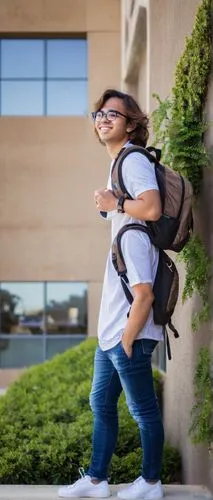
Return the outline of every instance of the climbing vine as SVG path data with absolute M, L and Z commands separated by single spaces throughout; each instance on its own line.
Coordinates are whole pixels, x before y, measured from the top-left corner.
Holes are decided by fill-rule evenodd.
M 203 111 L 207 93 L 211 61 L 211 0 L 203 0 L 198 10 L 195 25 L 191 35 L 186 41 L 185 50 L 177 65 L 175 76 L 175 84 L 172 90 L 172 96 L 162 101 L 155 95 L 158 101 L 158 108 L 152 113 L 155 143 L 161 145 L 163 161 L 188 178 L 192 182 L 195 198 L 195 204 L 200 191 L 203 169 L 209 165 L 209 157 L 204 147 L 203 136 L 207 126 L 203 117 Z M 205 322 L 208 318 L 209 309 L 208 300 L 208 287 L 210 271 L 210 263 L 204 246 L 198 235 L 192 237 L 189 243 L 180 254 L 180 258 L 185 263 L 186 271 L 186 276 L 183 294 L 183 301 L 191 297 L 194 292 L 198 292 L 202 301 L 202 307 L 200 312 L 193 321 L 193 329 L 198 327 L 199 319 Z
M 198 357 L 198 361 L 194 378 L 195 394 L 196 399 L 196 403 L 192 409 L 193 420 L 190 428 L 190 432 L 193 437 L 193 442 L 195 443 L 204 442 L 208 444 L 210 451 L 212 446 L 213 427 L 212 420 L 213 395 L 212 386 L 212 382 L 210 374 L 211 372 L 211 359 L 209 350 L 205 347 L 200 350 Z
M 204 107 L 206 99 L 211 65 L 211 18 L 212 0 L 202 0 L 197 12 L 195 23 L 191 36 L 186 39 L 185 49 L 177 65 L 175 75 L 175 81 L 171 96 L 162 101 L 159 96 L 154 95 L 158 102 L 158 108 L 152 113 L 155 142 L 162 148 L 162 156 L 164 163 L 178 171 L 189 179 L 193 187 L 195 208 L 200 191 L 204 168 L 209 167 L 209 157 L 205 149 L 203 138 L 207 127 L 204 115 Z M 192 296 L 195 291 L 201 296 L 201 308 L 192 318 L 192 330 L 197 330 L 200 324 L 208 320 L 210 315 L 210 309 L 208 297 L 209 282 L 211 266 L 204 244 L 198 235 L 193 235 L 179 255 L 179 259 L 183 261 L 185 265 L 186 274 L 183 293 L 183 301 Z M 208 370 L 210 381 L 210 360 L 207 365 L 207 354 L 201 351 L 195 375 L 195 395 L 198 400 L 202 392 L 202 387 L 206 380 Z M 198 429 L 199 421 L 198 414 L 202 407 L 202 398 L 193 409 L 194 420 L 190 432 L 195 434 L 197 442 L 207 438 L 208 433 Z M 213 432 L 210 422 L 209 402 L 202 414 L 202 426 L 208 428 L 212 437 Z M 207 389 L 203 387 L 203 396 Z M 201 373 L 206 375 L 201 377 Z M 209 394 L 208 401 L 211 399 Z

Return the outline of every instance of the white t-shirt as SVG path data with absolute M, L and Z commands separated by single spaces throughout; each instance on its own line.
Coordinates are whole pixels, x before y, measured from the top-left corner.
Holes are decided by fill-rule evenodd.
M 101 302 L 98 325 L 98 335 L 100 347 L 104 350 L 110 349 L 119 343 L 127 322 L 127 316 L 130 306 L 121 285 L 120 278 L 114 268 L 110 249 L 106 265 L 103 285 Z M 158 250 L 152 245 L 148 236 L 144 233 L 134 230 L 126 232 L 122 237 L 121 245 L 127 271 L 130 287 L 140 283 L 154 283 L 158 262 Z M 146 191 L 154 189 L 158 190 L 154 167 L 147 158 L 139 153 L 132 153 L 123 160 L 122 173 L 124 183 L 132 197 L 134 198 Z M 138 334 L 137 339 L 144 338 L 159 340 L 163 340 L 163 332 L 162 326 L 155 325 L 153 319 L 153 312 L 152 308 L 143 329 Z M 145 223 L 126 214 L 121 214 L 116 211 L 111 213 L 112 235 L 112 242 L 122 226 L 129 223 L 136 223 L 145 224 Z M 112 161 L 107 187 L 111 190 L 111 175 Z M 126 147 L 132 144 L 127 143 Z

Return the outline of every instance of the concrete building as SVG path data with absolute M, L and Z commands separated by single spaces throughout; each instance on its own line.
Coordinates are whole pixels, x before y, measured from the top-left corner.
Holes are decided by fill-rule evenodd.
M 108 246 L 109 227 L 96 213 L 93 198 L 94 189 L 105 185 L 108 172 L 108 159 L 103 147 L 97 143 L 89 115 L 95 101 L 107 86 L 120 87 L 120 1 L 80 0 L 76 3 L 71 0 L 53 1 L 39 0 L 35 3 L 21 0 L 8 2 L 3 0 L 0 4 L 1 66 L 0 173 L 0 220 L 1 239 L 0 278 L 2 299 L 0 365 L 0 385 L 3 386 L 17 374 L 16 369 L 39 362 L 85 338 L 86 334 L 95 335 L 105 257 Z M 80 301 L 83 309 L 80 319 L 76 302 Z M 77 308 L 77 317 L 73 323 L 73 316 Z M 43 335 L 46 329 L 49 336 Z
M 1 323 L 0 348 L 0 386 L 3 387 L 16 377 L 24 366 L 39 362 L 65 349 L 89 335 L 95 335 L 105 260 L 110 238 L 109 225 L 95 213 L 93 199 L 94 189 L 105 185 L 108 171 L 108 160 L 105 150 L 97 143 L 89 117 L 94 102 L 105 89 L 110 87 L 121 88 L 132 93 L 149 115 L 157 105 L 151 94 L 156 93 L 162 98 L 170 94 L 176 64 L 184 48 L 185 36 L 191 33 L 199 0 L 77 0 L 38 0 L 33 3 L 26 0 L 0 0 L 1 58 L 0 181 L 0 243 Z M 165 379 L 164 417 L 167 438 L 181 450 L 183 465 L 183 481 L 187 483 L 205 484 L 213 488 L 213 476 L 211 459 L 205 447 L 192 445 L 188 433 L 193 397 L 193 378 L 197 352 L 201 344 L 210 344 L 211 325 L 206 326 L 195 337 L 191 332 L 191 315 L 196 303 L 192 300 L 183 306 L 180 301 L 176 311 L 176 322 L 182 338 L 172 348 L 174 353 L 173 360 L 168 364 Z M 204 184 L 203 200 L 212 199 L 212 178 L 209 174 Z M 31 74 L 32 51 L 40 69 Z M 207 109 L 212 120 L 211 91 L 210 86 Z M 61 60 L 62 48 L 68 57 L 65 69 Z M 209 220 L 209 203 L 204 202 L 204 211 Z M 209 249 L 211 245 L 210 237 L 203 231 Z M 209 131 L 207 144 L 212 147 L 212 137 Z M 180 274 L 184 282 L 184 269 L 180 267 Z M 73 71 L 66 70 L 72 65 Z

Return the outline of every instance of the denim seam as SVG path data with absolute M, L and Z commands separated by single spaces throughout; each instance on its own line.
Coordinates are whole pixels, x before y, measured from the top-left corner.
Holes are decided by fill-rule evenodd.
M 108 393 L 108 390 L 110 386 L 112 379 L 115 373 L 116 371 L 117 373 L 117 371 L 114 366 L 113 364 L 113 371 L 110 378 L 107 388 L 104 402 L 105 408 L 107 403 L 106 402 L 106 401 Z

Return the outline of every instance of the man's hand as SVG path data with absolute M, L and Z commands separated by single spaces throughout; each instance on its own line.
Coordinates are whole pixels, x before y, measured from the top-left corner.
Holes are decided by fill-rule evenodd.
M 134 299 L 131 306 L 130 312 L 124 332 L 122 338 L 122 344 L 125 351 L 128 357 L 131 358 L 132 354 L 132 346 L 138 335 L 143 328 L 147 320 L 154 300 L 154 296 L 151 283 L 140 283 L 133 286 Z
M 132 357 L 132 345 L 131 343 L 125 335 L 123 335 L 122 340 L 122 345 L 125 352 L 129 359 L 130 358 Z
M 96 207 L 98 211 L 111 211 L 116 209 L 117 207 L 117 199 L 114 195 L 112 191 L 108 189 L 100 189 L 95 191 L 94 195 L 94 199 L 96 204 Z

